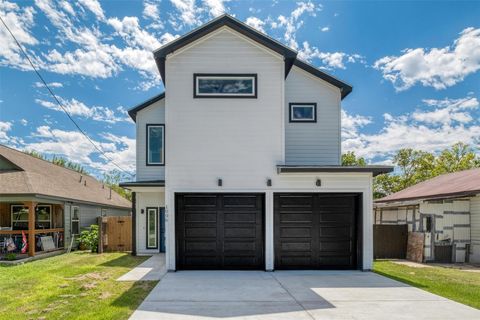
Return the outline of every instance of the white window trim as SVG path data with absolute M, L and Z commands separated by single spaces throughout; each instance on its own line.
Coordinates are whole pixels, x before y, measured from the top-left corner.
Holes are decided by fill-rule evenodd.
M 289 122 L 315 122 L 317 121 L 316 108 L 317 107 L 316 103 L 290 103 L 289 105 L 289 109 L 290 115 Z M 294 113 L 294 109 L 297 107 L 301 108 L 310 107 L 312 110 L 312 117 L 310 118 L 295 118 Z
M 147 166 L 152 165 L 164 165 L 165 163 L 165 125 L 163 124 L 147 124 L 146 127 L 146 132 L 147 130 L 146 137 L 147 141 L 146 160 L 146 164 Z M 151 162 L 149 159 L 151 158 L 149 157 L 150 151 L 150 138 L 149 140 L 150 132 L 150 128 L 157 128 L 160 127 L 162 131 L 162 140 L 161 157 L 161 161 L 159 162 Z
M 257 79 L 256 75 L 247 75 L 249 76 L 241 75 L 236 76 L 234 75 L 204 75 L 194 74 L 195 84 L 195 97 L 199 98 L 204 97 L 242 97 L 255 98 L 257 95 Z M 199 81 L 203 79 L 228 80 L 252 80 L 252 93 L 199 93 Z
M 71 235 L 79 235 L 80 233 L 80 207 L 78 206 L 71 206 L 70 219 L 70 231 Z M 78 210 L 78 215 L 76 220 L 78 223 L 78 233 L 73 233 L 73 224 L 74 220 L 73 217 L 73 213 L 75 208 L 79 209 Z

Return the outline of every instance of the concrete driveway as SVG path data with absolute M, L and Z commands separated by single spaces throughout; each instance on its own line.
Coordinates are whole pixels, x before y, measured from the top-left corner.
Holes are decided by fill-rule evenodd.
M 425 319 L 480 319 L 480 311 L 424 291 L 369 272 L 349 271 L 278 271 L 274 272 L 246 271 L 184 271 L 167 274 L 134 313 L 130 319 L 146 320 L 153 319 L 273 319 L 277 320 L 288 319 L 302 320 L 311 319 Z

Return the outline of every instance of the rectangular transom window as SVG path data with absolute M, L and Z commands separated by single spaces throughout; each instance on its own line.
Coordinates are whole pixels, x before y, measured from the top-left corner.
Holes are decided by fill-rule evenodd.
M 158 124 L 147 124 L 147 165 L 164 165 L 165 150 L 164 146 L 165 126 Z
M 194 74 L 194 98 L 257 98 L 257 74 Z
M 290 103 L 289 106 L 289 121 L 292 122 L 316 122 L 316 103 Z

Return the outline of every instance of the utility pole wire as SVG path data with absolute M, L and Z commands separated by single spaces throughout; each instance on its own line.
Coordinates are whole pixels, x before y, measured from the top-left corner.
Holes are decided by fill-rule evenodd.
M 111 163 L 121 171 L 131 176 L 135 176 L 134 175 L 125 170 L 117 164 L 110 158 L 106 154 L 86 133 L 78 124 L 73 118 L 56 96 L 46 82 L 35 66 L 32 61 L 15 36 L 0 15 L 0 20 L 10 34 L 21 51 L 25 57 L 28 61 L 32 68 L 51 95 L 70 120 L 71 120 L 77 129 L 92 145 L 96 150 L 100 153 Z

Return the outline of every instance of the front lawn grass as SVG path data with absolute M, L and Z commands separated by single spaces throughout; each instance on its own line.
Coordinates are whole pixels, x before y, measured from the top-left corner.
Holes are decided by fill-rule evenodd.
M 476 272 L 461 271 L 461 270 L 436 266 L 431 266 L 423 268 L 418 268 L 397 264 L 390 261 L 383 261 L 374 261 L 374 272 L 419 288 L 452 300 L 480 309 L 480 273 Z
M 95 254 L 84 252 L 74 252 L 15 266 L 0 266 L 0 319 L 127 319 L 155 285 L 157 281 L 141 282 L 120 282 L 114 281 L 120 276 L 147 259 L 147 257 L 136 257 L 123 253 L 113 253 Z

